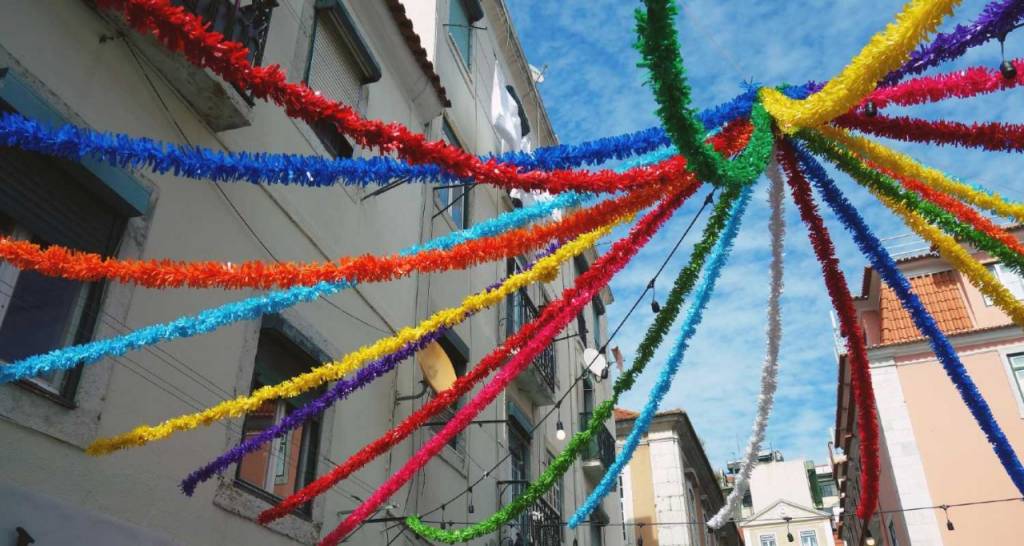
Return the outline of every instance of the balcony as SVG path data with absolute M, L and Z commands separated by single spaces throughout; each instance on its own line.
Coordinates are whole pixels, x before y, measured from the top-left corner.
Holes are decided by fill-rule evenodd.
M 127 25 L 118 17 L 111 15 L 113 21 L 156 69 L 160 71 L 169 83 L 214 131 L 225 131 L 250 125 L 252 98 L 233 87 L 208 70 L 194 66 L 181 54 L 169 51 L 151 36 L 129 31 Z M 276 0 L 172 0 L 173 4 L 180 6 L 197 15 L 210 25 L 210 29 L 224 35 L 227 39 L 243 43 L 249 50 L 249 61 L 257 66 L 261 64 L 269 31 L 272 11 L 279 5 Z
M 512 521 L 507 524 L 509 529 L 506 533 L 507 537 L 513 541 L 519 538 L 523 540 L 512 543 L 526 544 L 537 546 L 562 546 L 564 537 L 564 527 L 560 513 L 546 500 L 542 499 L 538 501 Z M 526 484 L 511 484 L 508 490 L 509 499 L 513 499 L 525 492 Z
M 549 405 L 554 403 L 554 397 L 557 386 L 555 350 L 553 346 L 549 345 L 536 357 L 531 366 L 517 377 L 522 391 L 528 397 L 537 405 Z M 507 335 L 511 336 L 529 322 L 535 319 L 539 314 L 538 309 L 525 290 L 520 290 L 507 298 Z
M 585 475 L 594 480 L 599 480 L 615 460 L 615 439 L 606 427 L 600 427 L 597 433 L 585 447 L 582 453 L 583 470 Z M 585 429 L 590 420 L 591 412 L 582 412 L 580 416 L 579 427 Z

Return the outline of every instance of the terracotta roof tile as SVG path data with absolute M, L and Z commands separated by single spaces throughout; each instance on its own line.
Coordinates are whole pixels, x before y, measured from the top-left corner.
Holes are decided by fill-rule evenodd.
M 400 0 L 386 0 L 386 4 L 393 20 L 399 28 L 401 34 L 407 46 L 414 56 L 421 69 L 431 83 L 441 102 L 444 107 L 451 107 L 451 103 L 442 84 L 440 79 L 428 57 L 427 51 L 423 47 L 419 37 L 413 28 L 413 24 Z
M 950 334 L 970 330 L 973 326 L 955 274 L 952 270 L 911 278 L 910 283 L 913 290 L 936 320 L 943 333 Z M 913 323 L 908 312 L 904 309 L 891 289 L 883 284 L 880 295 L 881 337 L 882 345 L 918 339 L 922 337 Z
M 640 414 L 634 411 L 622 408 L 616 407 L 613 411 L 614 420 L 618 421 L 635 419 Z

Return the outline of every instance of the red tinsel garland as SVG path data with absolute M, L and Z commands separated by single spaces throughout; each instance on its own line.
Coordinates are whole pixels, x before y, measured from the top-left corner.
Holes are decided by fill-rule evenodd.
M 405 276 L 414 271 L 435 272 L 466 268 L 483 262 L 524 253 L 539 248 L 556 237 L 564 241 L 606 224 L 612 216 L 646 208 L 671 189 L 696 182 L 692 174 L 684 172 L 678 179 L 664 186 L 644 187 L 629 194 L 602 201 L 592 207 L 573 212 L 560 221 L 520 228 L 496 236 L 469 241 L 446 250 L 433 250 L 407 256 L 397 255 L 383 256 L 367 255 L 343 258 L 332 262 L 300 263 L 281 263 L 254 261 L 231 264 L 213 261 L 195 262 L 119 259 L 53 245 L 46 248 L 31 242 L 0 237 L 0 259 L 22 270 L 31 270 L 45 275 L 86 282 L 108 279 L 153 288 L 185 287 L 238 289 L 243 288 L 269 289 L 338 281 L 344 279 L 355 282 L 381 282 Z M 726 156 L 744 148 L 752 132 L 752 125 L 743 119 L 727 124 L 709 143 Z
M 451 388 L 442 392 L 409 417 L 327 473 L 273 507 L 260 514 L 259 522 L 266 523 L 286 515 L 314 498 L 376 458 L 407 437 L 424 423 L 474 388 L 476 384 L 502 365 L 510 356 L 524 353 L 544 339 L 538 331 L 551 331 L 551 338 L 576 315 L 576 309 L 593 299 L 590 294 L 580 298 L 579 294 L 588 290 L 596 292 L 607 283 L 613 273 L 624 265 L 612 260 L 622 260 L 624 244 L 632 253 L 665 221 L 678 206 L 696 190 L 697 185 L 691 185 L 664 202 L 636 225 L 630 237 L 616 244 L 610 252 L 603 255 L 577 280 L 575 286 L 567 289 L 560 300 L 546 306 L 540 316 L 525 325 L 494 351 L 485 357 L 467 374 L 457 379 Z M 541 349 L 546 346 L 545 342 L 538 345 Z
M 904 141 L 979 148 L 994 151 L 1018 152 L 1024 150 L 1024 124 L 1010 124 L 994 122 L 965 124 L 960 122 L 943 120 L 933 121 L 903 116 L 902 117 L 868 116 L 861 114 L 848 114 L 836 119 L 835 123 L 840 126 L 888 138 Z
M 879 446 L 879 429 L 875 407 L 873 387 L 863 334 L 846 280 L 839 266 L 832 240 L 813 199 L 810 186 L 799 167 L 792 147 L 784 140 L 780 140 L 778 157 L 780 164 L 786 173 L 788 182 L 802 219 L 807 226 L 811 245 L 821 265 L 827 290 L 839 318 L 841 333 L 845 338 L 851 373 L 851 387 L 857 410 L 857 428 L 861 461 L 861 496 L 857 506 L 857 516 L 864 521 L 870 520 L 878 503 L 880 471 Z
M 1003 244 L 1016 253 L 1024 256 L 1024 244 L 1011 234 L 966 204 L 947 194 L 937 190 L 915 179 L 905 177 L 871 162 L 865 162 L 872 168 L 898 181 L 904 188 L 917 193 L 923 198 L 939 206 L 953 214 L 960 220 Z
M 999 70 L 983 67 L 975 67 L 950 73 L 913 79 L 891 87 L 878 88 L 861 103 L 861 107 L 872 101 L 878 109 L 892 104 L 906 106 L 934 102 L 950 98 L 965 98 L 1013 88 L 1024 84 L 1024 58 L 1011 61 L 1016 70 L 1016 76 L 1011 79 L 1005 78 Z
M 685 159 L 678 156 L 650 167 L 639 167 L 620 173 L 608 170 L 593 171 L 573 170 L 519 172 L 517 167 L 492 159 L 485 162 L 461 149 L 440 141 L 432 141 L 400 124 L 364 119 L 350 107 L 327 98 L 303 84 L 290 83 L 278 65 L 255 67 L 248 61 L 248 51 L 242 43 L 228 41 L 219 33 L 210 31 L 200 18 L 168 0 L 97 0 L 97 6 L 121 11 L 130 25 L 140 32 L 153 34 L 170 50 L 183 53 L 195 66 L 208 68 L 230 83 L 248 91 L 255 97 L 276 102 L 291 117 L 313 123 L 327 119 L 362 147 L 377 149 L 383 153 L 392 153 L 412 164 L 433 163 L 460 177 L 510 188 L 547 191 L 553 193 L 571 190 L 598 192 L 613 192 L 653 183 L 666 183 L 684 172 Z
M 390 477 L 365 501 L 319 542 L 321 546 L 334 546 L 351 532 L 436 455 L 513 381 L 551 341 L 610 280 L 613 275 L 624 267 L 650 239 L 688 196 L 682 192 L 668 197 L 655 209 L 638 222 L 627 237 L 619 241 L 593 264 L 592 268 L 576 279 L 575 285 L 564 292 L 561 301 L 548 305 L 538 320 L 549 319 L 481 390 L 467 405 L 460 409 L 444 428 L 432 437 L 407 461 L 403 467 Z

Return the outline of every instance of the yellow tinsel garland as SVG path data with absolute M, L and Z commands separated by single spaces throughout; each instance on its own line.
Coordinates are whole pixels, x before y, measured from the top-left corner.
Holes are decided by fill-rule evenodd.
M 951 13 L 960 0 L 911 0 L 886 28 L 873 36 L 865 46 L 840 73 L 828 82 L 823 89 L 803 100 L 790 99 L 777 90 L 765 87 L 759 93 L 763 104 L 784 132 L 791 133 L 799 129 L 817 127 L 848 111 L 873 90 L 884 76 L 901 65 L 918 44 L 934 31 L 945 17 Z
M 1024 326 L 1024 308 L 1014 295 L 979 262 L 953 238 L 927 222 L 921 215 L 908 209 L 904 204 L 898 203 L 879 193 L 874 188 L 868 187 L 869 191 L 887 207 L 902 219 L 911 230 L 936 247 L 940 255 L 956 269 L 965 275 L 971 283 L 992 300 L 996 305 L 1010 316 L 1014 323 Z
M 953 180 L 937 169 L 922 165 L 910 157 L 872 140 L 852 135 L 845 130 L 827 126 L 819 128 L 820 133 L 830 139 L 838 142 L 857 155 L 904 177 L 917 180 L 937 190 L 958 197 L 968 203 L 991 211 L 1002 216 L 1019 221 L 1024 222 L 1024 204 L 1008 201 L 998 194 L 980 191 L 966 184 Z
M 189 430 L 227 418 L 239 416 L 259 408 L 265 401 L 293 397 L 340 378 L 359 369 L 366 363 L 391 353 L 439 328 L 453 326 L 461 322 L 468 315 L 499 303 L 519 289 L 534 283 L 552 281 L 557 274 L 561 264 L 592 246 L 616 226 L 632 219 L 634 214 L 619 215 L 605 226 L 584 234 L 559 248 L 556 252 L 537 261 L 531 269 L 509 277 L 500 287 L 472 295 L 463 300 L 460 306 L 439 311 L 415 327 L 404 328 L 395 334 L 352 352 L 340 360 L 326 363 L 310 371 L 277 384 L 261 387 L 251 394 L 224 401 L 202 411 L 173 418 L 155 426 L 143 425 L 120 435 L 98 440 L 85 450 L 91 455 L 107 454 L 120 449 L 139 446 L 168 437 L 175 432 Z

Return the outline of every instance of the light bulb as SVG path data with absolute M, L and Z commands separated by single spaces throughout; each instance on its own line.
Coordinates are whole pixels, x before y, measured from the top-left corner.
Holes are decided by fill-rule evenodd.
M 564 429 L 563 423 L 559 420 L 557 423 L 556 435 L 556 439 L 560 441 L 564 441 L 566 437 L 566 432 Z

